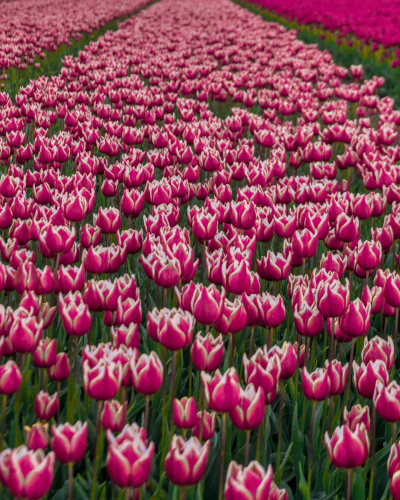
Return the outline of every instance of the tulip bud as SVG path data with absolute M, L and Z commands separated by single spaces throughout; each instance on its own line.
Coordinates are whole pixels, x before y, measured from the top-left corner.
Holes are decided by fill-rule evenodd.
M 263 422 L 265 410 L 264 393 L 262 386 L 255 390 L 254 385 L 250 383 L 244 391 L 241 387 L 240 389 L 238 405 L 229 412 L 229 416 L 235 427 L 241 430 L 249 430 L 257 428 Z
M 35 423 L 32 427 L 24 426 L 25 443 L 28 449 L 35 451 L 39 449 L 45 450 L 49 443 L 48 424 Z
M 201 411 L 197 413 L 195 426 L 192 430 L 192 435 L 200 439 L 200 432 L 202 427 L 202 441 L 206 441 L 212 439 L 215 433 L 216 423 L 216 414 L 217 413 L 213 412 Z
M 248 384 L 252 383 L 257 390 L 260 386 L 264 391 L 264 400 L 265 404 L 270 404 L 275 399 L 277 391 L 277 387 L 281 371 L 281 365 L 278 355 L 273 355 L 272 357 L 268 356 L 260 349 L 258 349 L 252 358 L 248 359 L 246 355 L 243 356 L 244 374 L 245 383 Z
M 51 397 L 47 392 L 41 391 L 35 396 L 35 403 L 34 407 L 35 413 L 38 419 L 42 421 L 47 421 L 51 420 L 57 412 L 59 405 L 58 394 L 54 393 Z
M 55 363 L 50 367 L 49 371 L 49 375 L 50 379 L 59 382 L 66 380 L 69 376 L 70 372 L 70 365 L 68 357 L 66 353 L 58 353 L 55 359 Z
M 329 396 L 337 396 L 343 393 L 346 385 L 349 367 L 347 362 L 343 368 L 339 361 L 335 360 L 329 363 L 327 359 L 325 362 L 325 369 L 326 369 L 330 384 Z
M 19 388 L 21 384 L 22 378 L 21 372 L 15 362 L 9 359 L 4 365 L 0 365 L 0 394 L 5 395 L 10 395 L 16 392 Z
M 105 401 L 103 410 L 101 414 L 100 420 L 102 428 L 106 431 L 110 430 L 114 433 L 120 432 L 125 424 L 127 408 L 127 400 L 122 406 L 117 400 L 112 400 L 110 401 Z
M 117 393 L 120 388 L 122 380 L 122 369 L 120 363 L 116 364 L 108 361 L 106 359 L 102 359 L 92 368 L 90 368 L 89 362 L 85 361 L 83 364 L 83 386 L 85 391 L 90 398 L 98 400 L 107 400 L 115 398 Z
M 191 429 L 196 425 L 197 415 L 196 403 L 193 397 L 189 398 L 185 397 L 180 400 L 178 399 L 174 399 L 173 404 L 173 422 L 176 427 L 180 429 Z
M 236 500 L 245 498 L 248 500 L 271 499 L 287 500 L 288 496 L 285 490 L 279 489 L 273 481 L 274 474 L 272 465 L 269 465 L 267 472 L 257 461 L 253 461 L 246 467 L 239 465 L 233 460 L 229 466 L 227 474 L 224 493 L 226 500 Z
M 369 441 L 367 432 L 363 422 L 361 425 L 357 425 L 353 432 L 347 425 L 344 425 L 336 428 L 331 439 L 327 431 L 324 438 L 325 446 L 331 463 L 336 467 L 340 469 L 353 469 L 362 466 L 367 458 L 369 453 Z
M 86 451 L 87 443 L 87 423 L 82 424 L 79 420 L 73 426 L 68 422 L 65 424 L 57 426 L 52 426 L 52 436 L 51 447 L 58 461 L 64 464 L 72 463 L 76 463 L 83 459 Z
M 239 386 L 237 373 L 234 367 L 230 367 L 223 376 L 218 369 L 213 377 L 202 371 L 201 378 L 203 384 L 205 397 L 208 405 L 211 410 L 221 413 L 226 413 L 233 409 L 238 404 L 239 398 Z
M 120 443 L 116 440 L 109 444 L 106 463 L 108 473 L 114 484 L 123 489 L 128 488 L 139 488 L 145 484 L 150 473 L 152 459 L 155 447 L 153 442 L 148 445 L 138 435 L 132 440 L 126 439 Z
M 344 334 L 353 337 L 363 336 L 367 334 L 370 326 L 371 310 L 371 305 L 364 306 L 361 300 L 358 298 L 351 302 L 350 302 L 346 311 L 339 319 L 339 327 Z
M 363 397 L 367 399 L 373 399 L 376 384 L 379 380 L 385 387 L 389 384 L 389 376 L 385 362 L 379 359 L 366 365 L 363 362 L 360 366 L 353 360 L 353 379 L 356 389 L 361 395 Z
M 339 317 L 343 315 L 347 308 L 350 301 L 350 287 L 349 282 L 346 277 L 346 285 L 344 286 L 337 280 L 330 283 L 328 282 L 322 283 L 318 286 L 317 293 L 317 304 L 318 308 L 325 317 Z
M 191 349 L 191 357 L 193 364 L 198 371 L 214 372 L 219 367 L 222 361 L 224 353 L 224 346 L 222 334 L 215 338 L 210 332 L 204 337 L 198 332 L 193 342 Z
M 330 392 L 330 379 L 328 375 L 328 371 L 324 368 L 318 368 L 310 374 L 305 366 L 302 372 L 302 388 L 303 392 L 307 399 L 314 401 L 321 401 L 325 400 L 328 396 Z
M 347 426 L 354 432 L 357 426 L 363 423 L 366 429 L 367 433 L 369 432 L 370 428 L 370 421 L 369 408 L 368 406 L 362 407 L 359 404 L 352 407 L 350 412 L 348 412 L 346 407 L 344 408 L 343 413 L 343 424 Z
M 138 360 L 133 357 L 130 363 L 131 371 L 132 369 L 133 385 L 136 392 L 145 395 L 151 395 L 156 393 L 160 389 L 163 378 L 163 366 L 159 358 L 156 353 L 152 351 L 150 355 L 142 354 Z
M 315 302 L 310 306 L 306 302 L 302 302 L 300 306 L 296 304 L 294 308 L 294 322 L 296 330 L 298 334 L 306 336 L 313 337 L 319 334 L 323 330 L 324 324 L 324 318 L 320 311 L 319 311 Z
M 26 446 L 21 446 L 17 448 L 4 450 L 0 455 L 0 479 L 4 486 L 10 490 L 11 494 L 14 498 L 23 498 L 27 500 L 37 500 L 47 495 L 52 483 L 54 474 L 55 455 L 52 451 L 45 457 L 43 450 L 29 451 Z
M 373 399 L 378 415 L 385 421 L 395 423 L 400 420 L 400 387 L 394 380 L 386 387 L 378 380 L 376 383 Z
M 57 344 L 56 339 L 45 338 L 40 341 L 38 346 L 33 353 L 33 360 L 36 366 L 40 368 L 49 368 L 54 364 L 56 360 L 56 356 Z
M 180 436 L 174 435 L 170 447 L 169 451 L 165 459 L 165 469 L 167 476 L 175 485 L 184 486 L 189 486 L 197 484 L 204 475 L 211 441 L 207 441 L 203 447 L 196 437 L 191 437 L 187 442 Z
M 379 359 L 383 361 L 386 365 L 387 369 L 390 370 L 393 365 L 394 359 L 394 347 L 392 338 L 388 335 L 387 341 L 376 335 L 373 339 L 369 340 L 369 342 L 367 338 L 364 339 L 364 346 L 361 355 L 362 360 L 366 366 L 369 362 L 373 362 Z

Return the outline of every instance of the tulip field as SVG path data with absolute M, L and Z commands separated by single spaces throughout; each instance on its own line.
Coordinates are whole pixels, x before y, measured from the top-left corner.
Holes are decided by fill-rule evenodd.
M 367 76 L 362 64 L 339 65 L 329 52 L 299 39 L 295 30 L 265 19 L 232 0 L 123 0 L 113 3 L 103 0 L 17 0 L 0 2 L 0 500 L 400 500 L 400 393 L 399 320 L 400 298 L 400 114 L 381 74 Z M 292 6 L 279 0 L 259 0 L 272 11 L 314 23 L 334 6 L 305 0 Z M 384 2 L 380 12 L 375 1 L 367 1 L 372 26 L 383 12 L 396 12 L 396 5 Z M 343 18 L 343 8 L 323 28 L 335 31 Z M 348 30 L 360 37 L 362 20 L 353 17 Z M 393 51 L 398 45 L 395 33 L 390 40 Z M 378 32 L 370 43 L 382 43 Z

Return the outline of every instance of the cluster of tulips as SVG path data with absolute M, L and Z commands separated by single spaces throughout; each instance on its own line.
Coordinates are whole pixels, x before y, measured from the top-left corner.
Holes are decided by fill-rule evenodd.
M 397 242 L 400 238 L 400 149 L 398 142 L 399 114 L 390 98 L 376 96 L 384 78 L 362 81 L 362 67 L 339 68 L 328 53 L 306 45 L 278 24 L 266 22 L 227 0 L 161 0 L 89 45 L 75 57 L 65 57 L 60 75 L 40 78 L 19 89 L 14 101 L 0 92 L 0 258 L 0 393 L 1 397 L 0 476 L 4 498 L 128 498 L 278 499 L 345 496 L 364 489 L 372 500 L 389 494 L 400 500 L 400 448 L 396 441 L 400 416 L 400 387 L 395 380 L 400 289 Z
M 3 1 L 0 16 L 0 68 L 2 73 L 0 80 L 7 77 L 6 71 L 10 68 L 24 70 L 29 66 L 40 67 L 40 60 L 45 58 L 47 52 L 54 52 L 64 44 L 71 45 L 72 41 L 81 38 L 83 33 L 89 33 L 102 27 L 114 19 L 131 15 L 136 11 L 145 6 L 147 2 L 142 0 L 124 0 L 111 4 L 103 0 L 87 0 L 83 2 L 75 0 L 60 1 L 36 0 L 17 0 L 12 2 Z
M 372 45 L 375 50 L 382 44 L 386 48 L 399 45 L 400 40 L 396 22 L 396 17 L 398 13 L 398 7 L 395 3 L 387 1 L 377 4 L 376 0 L 367 0 L 363 5 L 362 12 L 359 12 L 357 3 L 343 0 L 337 0 L 327 3 L 322 3 L 315 0 L 303 0 L 294 4 L 288 4 L 282 0 L 252 0 L 271 11 L 283 16 L 291 21 L 295 20 L 300 24 L 315 24 L 329 31 L 336 32 L 340 38 L 344 38 L 348 35 L 355 35 L 359 40 Z

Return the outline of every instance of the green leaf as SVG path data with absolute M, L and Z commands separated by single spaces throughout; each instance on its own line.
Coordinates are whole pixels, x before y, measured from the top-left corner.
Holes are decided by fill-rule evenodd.
M 365 500 L 365 493 L 366 489 L 364 483 L 361 469 L 356 469 L 353 474 L 352 480 L 351 491 L 351 499 L 354 500 Z
M 300 479 L 299 488 L 302 494 L 302 496 L 304 500 L 310 500 L 310 493 L 307 482 L 304 476 L 301 463 L 300 462 L 299 467 Z
M 300 432 L 298 424 L 298 404 L 296 403 L 293 414 L 292 425 L 292 431 L 293 453 L 293 465 L 296 476 L 299 477 L 299 465 L 303 460 L 303 456 L 302 452 L 304 436 Z

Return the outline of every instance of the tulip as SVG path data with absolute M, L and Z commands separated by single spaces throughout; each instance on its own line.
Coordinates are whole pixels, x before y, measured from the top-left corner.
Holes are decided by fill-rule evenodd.
M 23 498 L 27 500 L 38 500 L 46 495 L 50 489 L 54 474 L 55 456 L 52 451 L 45 457 L 43 450 L 31 451 L 25 446 L 21 446 L 12 450 L 8 449 L 3 451 L 0 455 L 0 459 L 1 469 L 0 478 L 4 486 L 9 489 L 12 495 L 16 498 Z
M 115 329 L 111 327 L 111 333 L 113 341 L 114 347 L 118 348 L 122 345 L 126 345 L 126 347 L 134 349 L 135 348 L 139 348 L 140 343 L 140 339 L 139 328 L 137 324 L 132 323 L 127 326 L 122 325 Z
M 203 384 L 205 397 L 208 405 L 211 410 L 221 413 L 226 413 L 233 409 L 238 404 L 239 398 L 239 386 L 237 373 L 235 368 L 231 367 L 222 375 L 220 371 L 216 370 L 214 377 L 212 377 L 204 372 L 201 375 L 201 379 Z
M 45 450 L 49 443 L 48 428 L 48 424 L 35 423 L 32 427 L 24 426 L 25 442 L 28 449 L 35 451 L 39 449 Z
M 39 234 L 39 239 L 45 243 L 50 252 L 54 254 L 65 254 L 70 251 L 75 240 L 76 234 L 75 227 L 71 230 L 65 226 L 55 226 L 52 224 L 47 225 L 47 232 Z
M 138 488 L 145 484 L 150 473 L 152 460 L 155 448 L 154 443 L 148 444 L 137 435 L 133 440 L 125 439 L 121 444 L 116 441 L 109 444 L 106 463 L 108 473 L 113 483 L 123 489 L 128 488 Z
M 35 398 L 34 410 L 36 415 L 39 420 L 46 421 L 50 421 L 54 417 L 57 412 L 59 405 L 59 400 L 57 392 L 51 396 L 45 391 L 40 391 Z
M 66 353 L 58 353 L 55 359 L 55 363 L 50 367 L 49 371 L 49 375 L 50 379 L 59 382 L 66 380 L 69 376 L 70 372 L 70 366 L 68 357 Z
M 312 257 L 316 252 L 318 244 L 318 233 L 313 233 L 307 229 L 297 230 L 294 233 L 292 243 L 293 253 L 299 258 L 307 259 Z
M 214 412 L 201 411 L 197 413 L 195 426 L 192 430 L 192 435 L 200 439 L 200 433 L 202 429 L 202 441 L 206 441 L 212 439 L 215 433 L 216 421 L 216 413 Z
M 211 441 L 207 441 L 203 447 L 196 437 L 191 437 L 187 442 L 180 436 L 174 435 L 170 447 L 169 451 L 165 459 L 165 471 L 170 481 L 176 485 L 183 486 L 190 486 L 198 483 L 204 475 Z
M 93 368 L 90 368 L 89 362 L 86 360 L 83 364 L 83 386 L 85 391 L 90 398 L 98 400 L 107 400 L 115 398 L 117 393 L 120 388 L 122 380 L 122 370 L 121 365 L 110 362 L 105 359 L 101 359 Z
M 105 431 L 110 430 L 114 433 L 120 432 L 124 426 L 126 417 L 127 406 L 128 402 L 126 401 L 122 406 L 116 399 L 111 401 L 105 401 L 103 409 L 100 418 L 101 426 Z
M 376 383 L 373 399 L 378 415 L 387 422 L 395 423 L 400 420 L 400 386 L 394 381 L 385 387 L 379 380 Z
M 215 285 L 211 284 L 208 288 L 199 283 L 194 291 L 191 301 L 191 311 L 198 323 L 205 325 L 212 325 L 217 322 L 222 312 L 222 309 L 225 298 L 225 292 L 223 289 L 221 295 Z M 181 300 L 181 307 L 182 305 L 182 298 Z
M 22 378 L 21 372 L 15 362 L 9 359 L 4 365 L 0 365 L 0 394 L 5 395 L 10 395 L 18 391 L 21 384 Z
M 322 283 L 318 286 L 317 293 L 317 306 L 321 313 L 326 317 L 339 317 L 343 315 L 349 305 L 350 299 L 350 284 L 346 277 L 345 286 L 344 286 L 337 280 L 330 283 L 328 282 Z
M 331 252 L 327 252 L 327 255 L 323 254 L 321 258 L 320 264 L 320 268 L 325 270 L 329 272 L 336 272 L 339 278 L 342 277 L 347 268 L 347 257 L 342 257 L 342 255 L 338 253 L 334 254 Z
M 226 500 L 245 500 L 272 499 L 287 500 L 288 496 L 285 490 L 279 490 L 273 480 L 274 472 L 271 464 L 266 471 L 257 461 L 253 461 L 246 467 L 239 465 L 233 460 L 229 466 L 227 474 L 224 493 Z
M 356 390 L 360 393 L 362 397 L 369 399 L 373 399 L 376 384 L 379 380 L 385 387 L 389 384 L 389 375 L 384 361 L 378 359 L 365 365 L 364 362 L 359 366 L 354 360 L 353 365 L 353 373 L 354 371 L 353 379 Z
M 264 392 L 261 386 L 255 391 L 254 385 L 250 383 L 244 390 L 240 387 L 239 401 L 237 406 L 229 412 L 229 417 L 236 428 L 245 431 L 257 428 L 263 422 L 265 410 L 264 399 Z
M 140 324 L 142 320 L 142 313 L 139 290 L 138 290 L 135 298 L 128 297 L 127 299 L 123 301 L 121 295 L 117 301 L 117 308 L 115 322 L 117 325 L 121 325 L 128 326 L 133 323 Z
M 79 421 L 72 425 L 68 422 L 62 425 L 57 426 L 52 426 L 52 436 L 51 447 L 58 461 L 64 464 L 72 463 L 76 463 L 82 460 L 85 455 L 87 444 L 87 437 L 88 431 L 86 422 L 83 424 Z
M 159 358 L 156 353 L 152 351 L 150 355 L 142 354 L 139 359 L 132 358 L 130 365 L 132 372 L 133 382 L 133 386 L 136 392 L 140 394 L 149 395 L 155 394 L 160 389 L 163 378 L 163 366 Z
M 296 304 L 294 308 L 294 313 L 293 315 L 295 327 L 298 334 L 310 337 L 313 337 L 319 334 L 323 330 L 324 324 L 324 317 L 318 309 L 315 302 L 310 306 L 306 302 L 302 302 L 300 306 Z
M 196 425 L 197 417 L 197 412 L 195 399 L 192 397 L 189 398 L 185 397 L 180 400 L 178 399 L 174 399 L 173 404 L 173 422 L 176 427 L 180 429 L 192 429 Z
M 342 242 L 349 243 L 355 240 L 358 236 L 359 225 L 359 221 L 357 217 L 348 216 L 342 212 L 337 216 L 335 223 L 335 233 L 337 238 Z
M 191 357 L 194 367 L 199 371 L 203 371 L 212 372 L 218 369 L 222 361 L 224 353 L 224 346 L 222 334 L 215 338 L 213 336 L 210 332 L 203 337 L 200 332 L 196 335 L 191 348 Z
M 96 224 L 100 229 L 102 233 L 109 234 L 115 234 L 120 229 L 121 225 L 121 214 L 119 210 L 115 207 L 105 208 L 100 207 L 99 210 L 98 215 L 96 219 Z
M 36 318 L 32 316 L 20 317 L 15 318 L 10 331 L 9 338 L 15 352 L 27 353 L 35 351 L 42 335 L 43 325 L 43 319 L 38 323 L 36 322 Z
M 273 358 L 273 356 L 277 356 L 279 360 L 281 365 L 280 380 L 287 380 L 291 378 L 294 374 L 296 370 L 297 358 L 297 353 L 293 345 L 285 341 L 282 347 L 279 347 L 275 344 L 266 354 L 268 358 Z M 267 349 L 264 347 L 264 351 Z
M 88 306 L 82 302 L 79 303 L 71 302 L 67 304 L 60 293 L 59 308 L 60 314 L 63 326 L 68 335 L 77 336 L 82 336 L 89 332 L 91 325 L 91 317 Z
M 261 261 L 257 260 L 257 271 L 261 278 L 270 281 L 278 281 L 286 279 L 290 271 L 292 260 L 292 255 L 289 251 L 287 258 L 285 258 L 281 253 L 275 254 L 269 251 L 268 251 L 266 256 L 262 257 Z
M 165 308 L 161 312 L 158 328 L 158 333 L 157 337 L 159 342 L 166 348 L 170 350 L 177 351 L 186 347 L 191 343 L 194 326 L 194 317 L 189 312 L 174 308 L 170 310 Z
M 379 359 L 385 362 L 388 371 L 393 366 L 394 360 L 394 347 L 392 338 L 388 335 L 387 341 L 378 336 L 373 337 L 369 342 L 367 338 L 364 339 L 364 345 L 363 349 L 361 353 L 361 358 L 366 366 L 369 362 L 373 362 Z
M 350 412 L 348 412 L 346 407 L 344 408 L 343 413 L 343 424 L 349 427 L 353 433 L 358 425 L 363 424 L 368 434 L 370 430 L 370 422 L 369 407 L 367 406 L 362 407 L 359 404 L 352 407 Z
M 80 241 L 83 248 L 87 249 L 92 246 L 96 247 L 100 244 L 101 240 L 101 228 L 97 227 L 90 226 L 89 224 L 85 224 L 81 230 Z
M 390 478 L 392 479 L 394 475 L 400 471 L 400 443 L 394 443 L 391 448 L 389 458 L 387 463 L 388 473 Z M 397 484 L 396 485 L 396 491 L 398 487 Z M 392 492 L 392 497 L 393 495 L 395 499 L 395 497 Z M 397 483 L 397 480 L 394 482 Z
M 252 358 L 248 359 L 245 353 L 243 357 L 244 373 L 245 384 L 248 384 L 252 383 L 257 390 L 260 386 L 264 391 L 264 399 L 265 404 L 271 404 L 275 399 L 277 392 L 277 387 L 281 371 L 281 366 L 279 358 L 277 355 L 270 357 L 260 349 L 258 349 Z
M 347 380 L 349 367 L 348 363 L 342 367 L 341 363 L 335 359 L 329 363 L 329 361 L 325 359 L 325 368 L 330 383 L 329 396 L 337 396 L 343 393 Z
M 328 375 L 328 371 L 324 368 L 320 369 L 320 367 L 311 373 L 308 372 L 307 367 L 304 367 L 302 374 L 302 388 L 303 392 L 307 399 L 314 401 L 321 401 L 325 400 L 328 396 L 330 392 L 330 378 Z
M 370 271 L 378 267 L 381 261 L 382 257 L 382 245 L 378 242 L 372 242 L 368 241 L 360 242 L 359 240 L 357 250 L 356 264 L 366 271 Z
M 362 423 L 357 425 L 353 432 L 346 424 L 336 428 L 331 439 L 327 431 L 325 434 L 324 439 L 326 449 L 330 460 L 333 465 L 340 469 L 352 469 L 357 468 L 363 465 L 367 458 L 369 453 L 369 441 L 367 431 L 364 424 Z
M 367 334 L 370 326 L 371 310 L 371 305 L 364 306 L 363 302 L 358 298 L 351 302 L 350 302 L 346 311 L 339 319 L 339 327 L 344 334 L 353 337 L 363 336 Z
M 264 325 L 272 328 L 276 328 L 284 321 L 285 315 L 285 309 L 284 302 L 280 294 L 276 297 L 265 292 L 259 298 L 258 304 L 260 315 Z
M 48 338 L 40 340 L 38 347 L 33 353 L 33 360 L 36 366 L 40 368 L 49 368 L 54 364 L 56 360 L 56 356 L 57 344 L 56 339 L 51 339 Z

